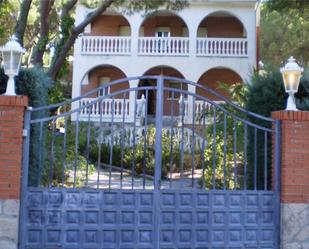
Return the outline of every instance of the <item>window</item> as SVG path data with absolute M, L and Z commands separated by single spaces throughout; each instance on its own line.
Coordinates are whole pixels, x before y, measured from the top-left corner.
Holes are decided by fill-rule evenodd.
M 170 28 L 168 27 L 158 27 L 156 30 L 156 37 L 169 37 L 171 36 L 170 32 Z
M 170 37 L 170 28 L 168 27 L 160 27 L 156 29 L 156 37 L 161 38 L 163 39 L 158 40 L 157 47 L 157 52 L 162 53 L 168 52 L 169 50 L 169 41 L 164 39 Z
M 110 87 L 105 87 L 107 88 L 101 88 L 99 92 L 98 91 L 98 96 L 105 96 L 109 94 L 110 94 Z M 109 83 L 110 81 L 110 77 L 100 77 L 99 80 L 99 85 L 102 86 L 105 84 Z

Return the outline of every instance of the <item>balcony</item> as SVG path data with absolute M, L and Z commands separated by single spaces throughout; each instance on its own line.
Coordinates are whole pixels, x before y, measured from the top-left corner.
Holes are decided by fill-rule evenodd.
M 199 56 L 205 56 L 226 57 L 248 57 L 248 42 L 246 38 L 197 38 L 197 50 L 196 55 Z
M 155 56 L 159 55 L 176 56 L 188 56 L 189 54 L 189 38 L 183 37 L 141 37 L 139 38 L 138 49 L 138 55 L 146 55 Z
M 220 38 L 210 37 L 208 38 L 196 38 L 196 53 L 192 56 L 225 57 L 248 57 L 248 42 L 247 38 Z M 190 56 L 190 45 L 189 38 L 185 37 L 138 37 L 138 56 Z M 130 56 L 132 51 L 132 37 L 92 36 L 84 36 L 79 39 L 81 39 L 80 51 L 81 55 L 125 55 Z
M 81 39 L 81 51 L 80 51 L 82 55 L 130 55 L 131 53 L 131 37 L 115 36 L 83 36 Z

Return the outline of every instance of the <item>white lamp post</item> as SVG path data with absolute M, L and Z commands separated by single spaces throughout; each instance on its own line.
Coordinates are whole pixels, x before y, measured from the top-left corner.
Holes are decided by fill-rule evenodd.
M 3 65 L 5 74 L 9 77 L 6 90 L 5 95 L 16 95 L 15 90 L 15 82 L 14 78 L 19 72 L 21 61 L 22 55 L 25 51 L 17 41 L 16 37 L 13 35 L 9 41 L 4 45 L 6 46 L 1 47 L 0 50 L 2 54 Z
M 280 71 L 282 75 L 284 84 L 285 90 L 289 95 L 287 102 L 287 105 L 286 110 L 292 111 L 296 111 L 298 110 L 296 107 L 294 94 L 298 91 L 300 80 L 303 70 L 296 62 L 292 55 L 288 60 L 284 67 L 280 68 Z

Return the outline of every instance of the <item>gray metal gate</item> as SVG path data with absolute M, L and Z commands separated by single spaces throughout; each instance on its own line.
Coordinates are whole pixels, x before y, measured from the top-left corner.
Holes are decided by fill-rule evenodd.
M 28 110 L 25 119 L 25 127 L 28 132 L 24 145 L 23 179 L 20 230 L 20 249 L 59 248 L 142 249 L 151 248 L 174 249 L 247 248 L 279 248 L 279 166 L 280 123 L 242 109 L 210 89 L 196 83 L 177 78 L 161 76 L 143 76 L 114 81 L 75 99 L 55 105 Z M 143 86 L 112 91 L 114 85 L 130 81 L 148 81 Z M 148 115 L 150 94 L 156 95 L 155 118 Z M 98 97 L 98 92 L 107 87 L 111 89 L 108 95 Z M 59 107 L 63 108 L 61 114 L 54 114 Z M 185 89 L 196 89 L 195 93 Z M 104 105 L 109 105 L 110 112 L 103 111 L 109 109 Z M 271 158 L 273 149 L 276 156 Z M 105 116 L 111 117 L 106 122 Z M 180 85 L 176 89 L 175 82 Z

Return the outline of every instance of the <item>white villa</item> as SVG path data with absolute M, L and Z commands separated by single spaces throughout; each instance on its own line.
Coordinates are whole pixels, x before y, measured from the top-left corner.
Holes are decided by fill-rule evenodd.
M 224 82 L 230 84 L 246 81 L 253 69 L 257 67 L 258 56 L 259 12 L 259 0 L 190 0 L 190 6 L 176 13 L 162 9 L 144 16 L 140 13 L 128 15 L 112 10 L 106 12 L 89 25 L 77 40 L 74 47 L 73 84 L 72 97 L 77 97 L 110 81 L 133 76 L 152 75 L 158 75 L 173 76 L 190 80 L 207 86 L 216 90 L 218 82 Z M 128 94 L 126 103 L 124 106 L 121 98 L 114 100 L 116 105 L 115 122 L 120 122 L 125 112 L 125 122 L 132 122 L 134 114 L 133 106 L 135 102 L 134 94 Z M 106 89 L 81 100 L 82 104 L 88 103 L 95 98 L 123 88 L 135 87 L 146 83 L 131 80 L 111 89 Z M 164 99 L 164 115 L 168 116 L 172 100 L 179 105 L 179 96 L 172 96 L 166 95 Z M 101 108 L 94 106 L 80 114 L 80 119 L 88 117 L 88 110 L 92 119 L 98 118 Z M 77 9 L 76 23 L 81 23 L 90 10 L 80 4 Z M 111 99 L 105 99 L 103 119 L 109 121 L 111 114 Z M 148 97 L 148 115 L 155 114 L 155 98 Z M 185 101 L 186 110 L 190 110 L 193 104 L 192 100 L 188 97 Z M 182 87 L 173 81 L 166 83 L 173 88 Z M 195 92 L 196 88 L 190 85 L 188 91 Z M 190 119 L 192 112 L 187 111 L 185 115 Z M 200 102 L 195 101 L 196 109 L 200 108 Z M 221 89 L 221 94 L 226 95 Z

